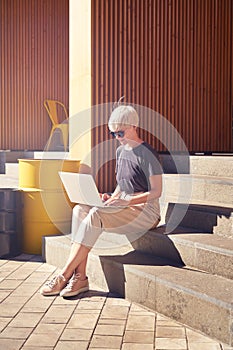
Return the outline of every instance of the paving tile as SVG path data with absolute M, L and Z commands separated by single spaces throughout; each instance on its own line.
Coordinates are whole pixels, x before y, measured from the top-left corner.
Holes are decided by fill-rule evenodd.
M 113 317 L 111 318 L 103 318 L 103 317 L 98 320 L 98 325 L 114 325 L 115 327 L 124 326 L 125 326 L 126 322 L 126 319 L 115 319 L 113 314 Z
M 188 345 L 188 349 L 191 350 L 222 350 L 222 346 L 221 348 L 220 344 L 211 342 L 211 343 L 206 342 L 202 343 L 200 342 L 196 342 L 198 343 L 191 343 Z
M 5 271 L 4 267 L 5 266 L 1 267 L 0 274 L 0 280 L 1 282 L 11 274 L 11 271 L 7 269 Z
M 35 328 L 33 333 L 36 334 L 50 333 L 55 334 L 61 334 L 63 331 L 65 327 L 65 325 L 63 324 L 47 324 L 39 323 L 36 328 Z
M 67 328 L 76 328 L 89 329 L 93 329 L 96 325 L 97 321 L 99 317 L 99 314 L 83 314 L 85 313 L 80 314 L 76 313 L 77 314 L 73 314 L 70 320 L 67 325 Z
M 25 304 L 22 309 L 22 312 L 46 312 L 51 304 L 53 303 L 53 299 L 51 298 L 46 298 L 41 295 L 38 293 L 37 293 L 29 299 Z
M 60 339 L 63 340 L 70 340 L 75 341 L 73 340 L 82 341 L 90 341 L 93 331 L 92 329 L 71 328 L 70 328 L 69 329 L 65 329 Z
M 104 335 L 93 335 L 90 345 L 90 347 L 97 347 L 109 349 L 121 349 L 122 337 L 118 336 Z
M 11 322 L 12 318 L 8 317 L 0 317 L 0 331 L 1 333 L 3 329 Z
M 97 301 L 106 300 L 107 297 L 109 297 L 109 293 L 107 292 L 105 292 L 95 288 L 95 289 L 93 288 L 92 290 L 92 286 L 90 283 L 90 290 L 84 294 L 86 300 L 87 299 L 94 301 Z
M 7 260 L 6 264 L 5 264 L 0 268 L 2 269 L 9 270 L 11 272 L 18 268 L 24 264 L 26 263 L 24 261 L 20 261 L 16 259 L 13 260 Z
M 130 314 L 133 315 L 144 315 L 148 316 L 150 315 L 154 317 L 155 313 L 151 311 L 139 306 L 140 305 L 132 304 L 130 308 Z
M 85 314 L 95 315 L 97 314 L 99 315 L 101 311 L 100 309 L 75 309 L 74 311 L 74 315 L 76 314 L 80 315 Z
M 38 289 L 39 288 L 38 283 L 28 283 L 24 282 L 14 291 L 14 295 L 23 296 L 21 295 L 32 296 Z
M 25 280 L 34 273 L 34 269 L 26 267 L 22 266 L 24 267 L 21 267 L 9 275 L 8 278 L 12 279 L 21 280 Z
M 10 275 L 11 271 L 8 269 L 6 269 L 5 265 L 3 266 L 1 266 L 0 275 L 1 280 L 3 278 L 5 278 Z
M 39 266 L 37 269 L 38 272 L 43 272 L 52 273 L 56 271 L 58 269 L 54 266 L 50 265 L 46 263 L 44 263 L 40 265 Z
M 155 323 L 155 316 L 153 315 L 147 315 L 149 316 L 144 315 L 140 316 L 136 315 L 131 315 L 130 313 L 126 326 L 126 330 L 132 330 L 150 331 L 154 331 Z
M 97 335 L 114 335 L 123 336 L 125 328 L 125 324 L 120 324 L 116 326 L 116 324 L 98 324 L 96 327 L 94 334 Z
M 4 305 L 5 303 L 10 304 L 18 304 L 23 306 L 31 297 L 29 296 L 19 296 L 14 294 L 14 292 L 12 292 L 4 301 Z
M 123 343 L 122 348 L 122 350 L 143 350 L 141 349 L 146 350 L 154 350 L 154 348 L 153 344 L 146 344 L 142 343 L 138 344 L 132 343 Z
M 130 307 L 131 303 L 128 301 L 124 299 L 115 297 L 116 298 L 112 297 L 113 298 L 109 297 L 111 298 L 107 299 L 105 305 L 108 306 L 110 305 Z
M 14 319 L 10 322 L 10 327 L 22 327 L 22 325 L 25 327 L 35 327 L 43 316 L 43 313 L 21 313 L 20 311 L 20 313 L 16 315 Z
M 0 349 L 5 350 L 17 350 L 21 349 L 22 346 L 24 342 L 24 340 L 20 339 L 0 339 Z
M 88 342 L 76 341 L 59 341 L 54 350 L 87 350 L 88 348 Z
M 39 266 L 43 264 L 41 261 L 37 261 L 33 259 L 25 259 L 23 267 L 24 265 L 26 268 L 30 268 L 35 270 L 38 269 Z
M 102 301 L 97 301 L 87 300 L 83 299 L 85 300 L 80 300 L 77 306 L 76 310 L 85 309 L 85 310 L 92 309 L 96 310 L 97 308 L 98 310 L 102 309 L 103 305 L 104 305 L 104 301 L 100 300 Z
M 34 271 L 34 272 L 28 275 L 26 282 L 29 283 L 37 283 L 39 287 L 39 285 L 45 283 L 47 280 L 47 273 L 45 272 Z
M 73 303 L 76 307 L 77 306 L 80 300 L 80 299 L 63 298 L 59 296 L 55 297 L 53 301 L 53 305 L 73 305 Z M 46 299 L 53 299 L 50 297 L 48 298 Z M 44 298 L 43 295 L 42 298 Z
M 54 347 L 43 347 L 37 346 L 35 349 L 35 346 L 24 346 L 19 350 L 54 350 Z
M 156 337 L 163 338 L 185 338 L 185 329 L 181 327 L 161 326 L 157 326 L 156 329 Z
M 4 302 L 0 304 L 0 316 L 3 317 L 14 317 L 19 311 L 22 307 L 22 304 L 16 303 L 17 304 L 12 303 Z
M 178 327 L 182 327 L 182 325 L 181 325 L 177 322 L 162 315 L 158 314 L 157 313 L 156 320 L 156 325 L 159 326 L 165 326 Z
M 73 312 L 75 308 L 75 305 L 56 305 L 52 304 L 46 314 L 53 316 L 58 316 L 62 315 L 65 318 L 69 318 L 70 316 Z
M 188 328 L 186 328 L 186 332 L 187 338 L 189 343 L 194 342 L 202 342 L 200 343 L 208 342 L 208 343 L 212 342 L 216 343 L 216 341 L 211 339 L 212 338 L 207 337 L 202 334 L 198 332 L 196 332 Z
M 102 309 L 101 317 L 106 318 L 111 318 L 114 316 L 115 319 L 125 319 L 127 316 L 129 311 L 129 307 L 128 306 L 124 307 L 126 306 L 109 305 L 111 306 L 104 306 L 103 311 Z
M 154 332 L 150 332 L 134 331 L 126 331 L 123 339 L 124 343 L 138 343 L 149 344 L 153 344 L 154 340 Z
M 8 279 L 8 278 L 0 282 L 0 289 L 4 289 L 13 290 L 17 288 L 21 283 L 22 285 L 23 280 Z
M 3 289 L 5 290 L 0 290 L 0 303 L 8 297 L 12 292 L 12 290 Z
M 59 334 L 50 333 L 46 332 L 48 333 L 32 333 L 28 339 L 25 343 L 25 346 L 34 346 L 36 347 L 38 345 L 42 347 L 48 347 L 46 346 L 55 347 L 56 344 L 59 338 Z
M 27 338 L 33 330 L 33 328 L 17 327 L 6 327 L 4 331 L 1 333 L 0 334 L 0 338 L 18 339 L 27 339 Z
M 185 339 L 169 338 L 156 338 L 155 344 L 157 350 L 185 350 L 189 349 L 187 347 L 186 341 Z M 201 348 L 197 349 L 200 350 L 204 350 Z
M 44 323 L 67 323 L 71 316 L 75 307 L 75 305 L 65 305 L 67 306 L 59 305 L 52 305 L 45 314 L 41 322 Z
M 106 350 L 106 348 L 100 347 L 102 348 L 96 347 L 88 347 L 88 350 Z

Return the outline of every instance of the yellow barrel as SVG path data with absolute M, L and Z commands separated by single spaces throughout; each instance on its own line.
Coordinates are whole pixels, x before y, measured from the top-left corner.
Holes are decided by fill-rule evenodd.
M 58 174 L 59 171 L 63 171 L 78 172 L 79 170 L 80 161 L 72 160 L 42 159 L 19 159 L 19 187 L 22 188 L 50 189 L 56 189 L 61 188 L 61 183 L 60 178 Z
M 65 171 L 78 172 L 80 162 L 72 160 L 47 160 L 24 159 L 19 161 L 19 185 L 22 196 L 22 223 L 23 237 L 22 248 L 24 253 L 35 254 L 41 254 L 42 250 L 42 237 L 46 235 L 51 235 L 70 232 L 72 210 L 73 204 L 69 201 L 61 183 L 58 171 Z

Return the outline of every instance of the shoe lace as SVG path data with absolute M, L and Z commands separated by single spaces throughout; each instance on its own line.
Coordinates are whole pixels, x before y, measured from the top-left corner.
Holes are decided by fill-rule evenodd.
M 49 281 L 45 284 L 48 286 L 51 288 L 52 288 L 61 280 L 65 281 L 65 279 L 63 275 L 57 275 L 59 276 L 55 276 L 52 278 L 53 279 Z
M 77 273 L 78 274 L 74 274 L 70 280 L 67 286 L 66 285 L 66 289 L 72 289 L 73 286 L 78 280 L 81 276 L 81 274 Z

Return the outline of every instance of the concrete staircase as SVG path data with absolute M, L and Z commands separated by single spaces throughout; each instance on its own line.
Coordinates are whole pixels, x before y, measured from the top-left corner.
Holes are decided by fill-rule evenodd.
M 165 315 L 176 320 L 228 345 L 233 346 L 233 157 L 206 157 L 191 157 L 190 164 L 191 174 L 164 174 L 164 183 L 165 193 L 161 201 L 163 217 L 161 225 L 156 229 L 150 231 L 130 244 L 130 237 L 104 234 L 89 255 L 88 274 L 90 280 L 101 287 L 118 293 L 124 297 Z M 44 237 L 44 257 L 48 263 L 61 267 L 64 263 L 69 253 L 70 241 L 69 235 Z

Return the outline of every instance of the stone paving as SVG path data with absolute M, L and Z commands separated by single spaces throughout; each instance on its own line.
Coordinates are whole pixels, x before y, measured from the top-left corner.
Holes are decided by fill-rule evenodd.
M 16 258 L 8 260 L 0 259 L 0 350 L 7 350 L 74 350 L 102 350 L 111 349 L 136 350 L 230 350 L 230 347 L 219 343 L 167 318 L 107 292 L 99 289 L 91 285 L 90 291 L 69 299 L 58 297 L 44 297 L 39 294 L 39 288 L 43 283 L 57 272 L 55 267 L 41 261 L 41 257 L 23 254 Z

